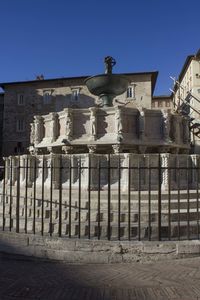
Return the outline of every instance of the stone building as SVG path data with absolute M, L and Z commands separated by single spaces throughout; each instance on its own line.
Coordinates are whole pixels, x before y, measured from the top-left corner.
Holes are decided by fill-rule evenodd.
M 172 99 L 173 98 L 172 95 L 162 95 L 158 96 L 153 96 L 152 99 L 152 104 L 151 108 L 154 109 L 165 109 L 170 110 L 170 111 L 174 109 L 174 107 Z
M 58 112 L 66 108 L 86 108 L 90 107 L 101 106 L 101 104 L 97 97 L 89 93 L 84 81 L 89 76 L 84 76 L 82 77 L 47 79 L 40 77 L 32 81 L 19 82 L 1 83 L 0 86 L 4 91 L 4 110 L 3 133 L 3 144 L 2 146 L 3 156 L 6 156 L 27 153 L 30 142 L 30 128 L 34 115 L 42 115 L 54 112 Z M 146 72 L 142 73 L 134 73 L 122 74 L 128 77 L 130 84 L 126 92 L 113 100 L 115 105 L 123 105 L 127 107 L 135 107 L 139 108 L 143 107 L 150 109 L 152 105 L 152 98 L 157 78 L 158 72 Z
M 0 159 L 2 156 L 2 148 L 3 132 L 3 120 L 4 104 L 4 93 L 0 93 Z
M 3 118 L 4 102 L 4 93 L 0 93 L 0 159 L 2 156 L 2 141 L 3 135 L 2 137 L 3 133 Z
M 199 120 L 200 104 L 200 50 L 198 50 L 196 54 L 189 55 L 186 59 L 179 76 L 175 83 L 173 91 L 173 101 L 175 105 L 175 109 L 183 114 L 188 115 L 191 121 L 190 126 L 191 132 L 192 132 L 191 136 L 191 140 L 195 153 L 200 153 L 200 124 Z
M 191 55 L 187 56 L 180 73 L 178 79 L 175 83 L 174 90 L 174 99 L 176 106 L 181 107 L 186 99 L 187 102 L 188 93 L 192 93 L 195 97 L 200 97 L 200 49 L 199 49 L 196 54 Z M 196 103 L 194 98 L 190 100 L 191 105 L 196 105 L 194 106 L 198 109 L 200 106 L 200 104 Z

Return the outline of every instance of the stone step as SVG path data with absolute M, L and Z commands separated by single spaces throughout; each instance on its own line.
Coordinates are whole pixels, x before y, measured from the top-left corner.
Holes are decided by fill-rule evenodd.
M 200 194 L 200 190 L 189 190 L 189 194 L 187 190 L 180 190 L 178 193 L 178 190 L 174 190 L 170 192 L 170 198 L 172 199 L 176 199 L 179 194 L 180 199 L 187 198 L 189 197 L 189 199 L 193 198 L 197 198 Z M 147 191 L 141 191 L 140 194 L 141 199 L 146 200 L 148 200 L 150 194 L 152 200 L 154 200 L 158 199 L 158 191 L 151 191 L 150 193 Z M 137 191 L 131 191 L 130 195 L 132 200 L 137 200 L 139 197 L 139 192 Z M 114 200 L 118 200 L 119 196 L 118 195 L 118 190 L 112 191 L 111 189 L 111 199 Z M 106 200 L 108 197 L 108 191 L 100 191 L 100 196 L 101 200 Z M 82 201 L 87 201 L 88 197 L 88 190 L 87 192 L 83 191 L 81 191 L 81 197 Z M 98 199 L 98 192 L 96 191 L 91 191 L 90 194 L 91 200 L 96 199 Z M 122 190 L 120 196 L 121 200 L 127 200 L 128 196 L 128 191 L 124 192 Z M 165 200 L 169 198 L 169 193 L 165 191 L 161 191 L 161 197 L 164 201 Z M 59 191 L 53 192 L 53 200 L 59 202 L 59 192 L 57 192 Z M 77 190 L 76 192 L 71 192 L 71 199 L 78 199 L 79 197 Z M 62 193 L 62 198 L 68 200 L 69 198 L 69 191 Z M 49 200 L 50 196 L 50 190 L 47 191 L 49 192 L 44 193 L 44 199 Z M 33 192 L 29 190 L 27 191 L 28 198 L 31 197 L 33 202 Z M 10 202 L 10 197 L 9 192 L 8 190 L 8 195 L 5 195 L 5 202 Z M 36 197 L 37 201 L 41 203 L 41 191 Z M 25 198 L 25 190 L 24 192 L 20 192 L 20 196 L 21 198 Z M 16 197 L 13 192 L 12 197 L 13 201 Z M 1 202 L 3 202 L 3 197 L 1 194 L 0 201 Z
M 184 205 L 179 205 L 177 204 L 173 206 L 171 205 L 170 209 L 170 213 L 172 214 L 181 213 L 187 213 L 187 212 L 191 213 L 200 211 L 200 205 L 198 210 L 197 208 L 196 203 L 191 204 L 191 202 L 188 207 L 186 202 Z M 140 213 L 143 214 L 149 213 L 149 209 L 148 205 L 144 206 L 140 206 Z M 34 213 L 34 208 L 32 207 L 28 207 L 27 210 L 27 217 L 33 217 Z M 44 207 L 44 217 L 47 218 L 49 217 L 51 213 L 51 209 L 48 207 Z M 63 218 L 67 218 L 69 213 L 70 208 L 68 207 L 69 208 L 62 209 L 62 216 Z M 58 218 L 59 214 L 59 209 L 57 208 L 52 208 L 52 214 L 54 218 Z M 127 214 L 128 216 L 128 206 L 121 206 L 120 210 L 121 214 Z M 139 208 L 137 207 L 131 206 L 130 209 L 130 213 L 133 214 L 138 214 Z M 19 210 L 19 215 L 24 217 L 26 213 L 26 209 L 23 205 Z M 150 211 L 153 215 L 158 213 L 158 206 L 154 207 L 150 206 Z M 76 207 L 72 207 L 71 210 L 71 214 L 73 215 L 78 214 L 80 208 Z M 169 207 L 165 206 L 167 207 L 161 207 L 161 212 L 163 215 L 169 213 Z M 36 208 L 35 211 L 35 215 L 39 217 L 41 217 L 40 216 L 42 212 L 42 208 Z M 88 213 L 88 209 L 86 208 L 82 208 L 81 206 L 80 210 L 82 215 L 87 215 Z M 116 210 L 111 204 L 111 207 L 110 212 L 114 214 L 118 214 L 118 206 Z M 107 207 L 100 207 L 100 213 L 103 214 L 107 214 Z M 4 214 L 6 215 L 10 215 L 10 207 L 6 206 L 4 210 Z M 99 214 L 98 213 L 98 209 L 91 208 L 90 211 L 91 215 Z M 11 209 L 11 215 L 15 215 L 16 213 L 16 206 Z M 4 215 L 3 214 L 3 209 L 0 205 L 0 214 Z
M 200 215 L 196 208 L 184 209 L 186 208 L 181 208 L 180 210 L 176 209 L 170 209 L 170 217 L 171 221 L 177 221 L 178 219 L 182 220 L 187 220 L 188 218 L 191 220 L 198 219 Z M 152 222 L 158 220 L 158 210 L 151 209 L 150 212 L 146 208 L 145 210 L 141 210 L 140 215 L 140 220 L 148 222 L 149 218 L 149 214 Z M 137 222 L 139 218 L 138 210 L 131 209 L 130 212 L 131 222 Z M 127 210 L 120 210 L 120 221 L 128 221 L 129 216 Z M 71 210 L 71 220 L 78 220 L 79 216 L 79 209 L 77 208 Z M 80 213 L 81 220 L 88 220 L 89 214 L 88 210 L 82 210 L 81 208 Z M 110 210 L 110 216 L 111 220 L 118 221 L 118 210 Z M 107 220 L 108 211 L 101 209 L 100 212 L 100 221 Z M 98 210 L 90 210 L 90 216 L 91 220 L 98 220 Z M 44 208 L 43 216 L 44 220 L 50 218 L 51 212 L 49 208 Z M 164 220 L 169 218 L 169 213 L 168 209 L 164 209 L 166 210 L 161 210 L 161 218 Z M 59 216 L 59 210 L 54 209 L 52 212 L 52 219 L 58 222 Z M 62 220 L 69 220 L 69 209 L 61 213 Z M 42 209 L 36 210 L 35 215 L 35 219 L 41 219 L 42 213 Z M 27 219 L 33 219 L 34 213 L 33 209 L 31 212 L 27 209 Z M 25 208 L 19 210 L 20 219 L 25 218 Z M 10 218 L 9 210 L 5 210 L 5 215 L 4 213 L 5 218 Z M 12 210 L 11 214 L 11 218 L 14 218 L 16 214 L 16 210 Z M 0 219 L 3 215 L 2 209 L 0 212 Z
M 182 203 L 187 203 L 188 201 L 191 203 L 198 202 L 196 201 L 200 198 L 196 197 L 192 197 L 188 198 L 187 197 L 183 198 L 183 197 L 178 199 L 177 197 L 174 199 L 168 199 L 170 198 L 165 199 L 161 199 L 161 204 L 164 205 L 168 205 L 169 202 L 173 205 L 179 201 L 180 205 Z M 140 201 L 141 205 L 145 205 L 149 203 L 150 200 L 151 204 L 152 205 L 157 205 L 158 203 L 158 199 L 152 199 L 151 197 L 148 199 L 140 199 Z M 35 205 L 34 204 L 33 200 L 29 201 L 28 199 L 27 204 L 24 198 L 21 198 L 20 201 L 20 205 L 22 206 L 26 204 L 28 206 L 32 207 Z M 95 199 L 91 199 L 90 204 L 91 207 L 96 207 L 98 204 L 98 200 L 97 198 Z M 88 199 L 81 199 L 80 202 L 82 207 L 88 207 Z M 75 198 L 73 198 L 71 202 L 72 206 L 78 206 L 79 200 Z M 138 205 L 139 201 L 139 199 L 134 199 L 130 198 L 131 205 Z M 119 199 L 110 199 L 110 203 L 113 205 L 118 205 L 119 201 Z M 128 205 L 128 200 L 127 198 L 125 199 L 120 199 L 121 206 L 122 205 Z M 100 199 L 100 204 L 103 205 L 107 205 L 108 201 L 108 198 L 104 199 Z M 45 199 L 44 202 L 44 207 L 49 207 L 51 203 L 49 199 Z M 69 205 L 69 199 L 66 199 L 62 201 L 62 206 L 64 207 Z M 36 201 L 35 206 L 37 207 L 41 207 L 42 205 L 42 200 L 38 201 Z M 59 207 L 59 205 L 58 201 L 53 201 L 52 204 L 53 207 Z M 5 207 L 10 205 L 10 201 L 4 203 Z M 12 202 L 14 203 L 13 207 L 15 207 L 15 205 L 16 201 Z M 1 201 L 0 204 L 3 205 L 3 201 Z
M 197 226 L 190 224 L 189 228 L 187 225 L 182 224 L 180 227 L 173 225 L 171 228 L 170 238 L 177 240 L 180 236 L 180 239 L 186 239 L 191 238 L 197 239 L 198 237 Z M 141 226 L 140 231 L 140 239 L 143 240 L 157 240 L 158 238 L 158 227 L 153 227 L 152 225 L 149 236 L 148 231 L 148 227 Z M 111 239 L 118 239 L 120 231 L 120 238 L 127 240 L 129 236 L 128 228 L 122 226 L 119 231 L 117 226 L 110 226 L 110 235 Z M 108 230 L 107 226 L 103 226 L 101 225 L 98 229 L 98 226 L 91 224 L 90 231 L 90 237 L 94 238 L 98 236 L 98 231 L 100 234 L 100 239 L 107 239 L 108 235 Z M 88 225 L 81 224 L 80 233 L 80 238 L 88 238 L 89 231 L 88 229 Z M 130 229 L 130 235 L 131 239 L 139 240 L 139 232 L 137 227 L 131 226 Z M 71 237 L 78 238 L 79 236 L 79 226 L 76 224 L 71 224 Z M 162 240 L 166 239 L 167 240 L 169 239 L 169 235 L 168 228 L 162 225 L 161 230 L 161 236 Z M 69 237 L 69 226 L 64 224 L 63 223 L 62 230 L 62 236 Z M 43 235 L 50 236 L 50 225 L 46 224 L 44 227 L 44 231 Z M 58 236 L 58 226 L 53 225 L 51 228 L 53 229 L 52 236 Z M 36 228 L 35 232 L 41 235 L 41 225 L 36 223 Z M 32 224 L 28 224 L 27 228 L 27 232 L 33 233 L 33 228 Z M 21 233 L 25 232 L 24 224 L 20 224 L 19 230 Z M 9 227 L 4 229 L 9 232 Z M 13 227 L 11 231 L 16 231 Z M 180 231 L 180 234 L 177 233 Z

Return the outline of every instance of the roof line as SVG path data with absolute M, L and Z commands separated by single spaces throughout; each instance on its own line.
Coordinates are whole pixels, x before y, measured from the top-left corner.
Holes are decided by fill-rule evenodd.
M 35 80 L 24 81 L 8 82 L 0 83 L 0 87 L 4 88 L 6 86 L 11 85 L 26 84 L 35 83 L 48 82 L 62 80 L 72 80 L 81 79 L 83 80 L 91 76 L 89 75 L 90 76 L 85 76 L 69 77 L 51 78 L 52 79 Z M 129 73 L 117 73 L 120 75 L 124 75 L 128 76 L 137 75 L 154 74 L 155 74 L 155 81 L 157 78 L 158 72 L 156 71 L 152 71 L 154 72 L 147 72 Z
M 154 98 L 171 98 L 172 95 L 170 94 L 168 95 L 156 95 L 152 97 Z
M 199 49 L 196 54 L 192 54 L 187 56 L 182 68 L 178 78 L 178 82 L 180 83 L 181 79 L 182 80 L 188 66 L 192 60 L 193 59 L 200 56 L 200 49 Z M 178 87 L 178 86 L 177 82 L 174 87 L 174 91 L 176 91 Z

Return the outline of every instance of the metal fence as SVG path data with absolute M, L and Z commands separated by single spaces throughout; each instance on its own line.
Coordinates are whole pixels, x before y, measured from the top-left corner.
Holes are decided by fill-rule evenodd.
M 11 161 L 10 165 L 2 168 L 0 211 L 0 229 L 4 231 L 11 231 L 72 238 L 120 240 L 166 240 L 199 239 L 199 173 L 200 169 L 193 166 L 187 167 L 162 167 L 159 163 L 157 167 L 145 166 L 123 166 L 119 158 L 117 164 L 112 165 L 109 157 L 106 165 L 99 160 L 94 166 L 90 161 L 86 167 L 79 163 L 73 166 L 70 159 L 68 165 L 64 166 L 61 155 L 58 164 L 45 165 L 45 159 L 42 160 L 42 165 L 38 165 L 35 158 L 30 165 L 28 158 L 24 166 L 20 165 L 20 160 L 14 166 Z M 82 183 L 87 176 L 87 185 Z M 167 182 L 163 187 L 164 175 Z M 66 183 L 62 178 L 67 175 Z

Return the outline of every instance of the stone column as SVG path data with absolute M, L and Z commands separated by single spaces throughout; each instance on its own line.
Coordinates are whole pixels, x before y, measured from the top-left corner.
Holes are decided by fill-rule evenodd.
M 79 165 L 82 167 L 81 172 L 81 188 L 86 189 L 88 189 L 89 173 L 89 155 L 91 154 L 83 154 L 80 156 Z
M 37 167 L 38 165 L 37 172 L 37 177 L 36 182 L 37 180 L 37 185 L 42 185 L 42 181 L 43 165 L 43 156 L 39 155 L 37 157 Z
M 143 109 L 140 111 L 139 120 L 139 139 L 143 141 L 144 139 L 145 141 L 145 111 Z
M 46 155 L 45 158 L 45 162 L 44 166 L 45 164 L 44 171 L 44 177 L 45 185 L 48 187 L 50 187 L 51 181 L 51 167 L 53 162 L 52 159 L 52 154 L 48 154 L 50 155 Z M 53 172 L 53 169 L 52 170 Z
M 11 184 L 14 185 L 15 185 L 16 181 L 17 181 L 18 171 L 19 173 L 18 169 L 19 163 L 20 162 L 18 158 L 19 157 L 14 156 L 10 156 L 10 158 L 12 165 L 12 173 Z
M 56 154 L 51 154 L 52 165 L 53 169 L 53 185 L 54 189 L 58 189 L 59 188 L 60 178 L 60 155 Z
M 122 154 L 120 158 L 121 168 L 121 187 L 122 191 L 127 191 L 128 189 L 129 172 L 129 163 L 131 155 L 132 154 L 126 153 L 128 154 L 123 154 L 123 157 Z M 130 184 L 131 186 L 131 181 Z
M 61 168 L 62 166 L 62 177 L 61 175 L 62 181 L 62 188 L 64 189 L 68 189 L 69 187 L 70 171 L 70 162 L 71 156 L 69 155 L 63 154 L 65 155 L 61 155 L 62 163 Z M 60 178 L 59 179 L 60 181 Z
M 197 178 L 198 178 L 200 182 L 200 177 L 199 170 L 195 168 L 199 168 L 198 167 L 199 165 L 199 155 L 193 154 L 195 155 L 190 155 L 192 164 L 192 168 L 194 168 L 194 169 L 191 170 L 191 178 L 192 188 L 196 189 L 197 187 Z
M 168 190 L 169 186 L 169 169 L 166 169 L 169 167 L 170 155 L 169 153 L 163 153 L 161 154 L 160 155 L 160 166 L 165 169 L 162 169 L 161 172 L 161 178 L 162 182 L 161 189 L 164 190 Z
M 28 162 L 28 170 L 27 177 L 28 175 L 27 182 L 28 187 L 31 187 L 33 182 L 34 174 L 34 160 L 33 156 L 29 155 L 27 155 L 26 158 Z
M 78 162 L 79 164 L 78 156 L 74 154 L 73 153 L 70 157 L 71 163 L 70 161 L 71 165 L 71 180 L 73 185 L 75 185 L 75 184 L 78 180 Z
M 79 180 L 81 180 L 81 189 L 87 189 L 88 187 L 88 173 L 89 157 L 88 159 L 89 154 L 76 154 L 78 155 L 73 154 L 72 156 L 71 154 L 71 158 L 72 174 L 71 172 L 72 179 L 72 183 L 75 188 L 78 188 L 79 186 Z M 79 176 L 80 174 L 80 178 Z
M 93 190 L 97 190 L 98 188 L 98 164 L 100 157 L 99 155 L 95 154 L 89 154 L 88 158 L 90 163 L 88 163 L 88 168 L 90 165 L 90 189 Z M 89 179 L 89 174 L 88 175 L 88 181 Z M 87 172 L 89 173 L 89 171 Z
M 20 158 L 20 165 L 21 169 L 20 174 L 20 182 L 21 184 L 25 184 L 26 176 L 26 158 L 25 160 L 26 155 L 21 155 Z
M 5 184 L 7 184 L 9 182 L 10 178 L 10 169 L 9 171 L 10 167 L 10 161 L 9 157 L 4 157 L 3 159 L 5 162 L 5 177 L 4 175 Z

